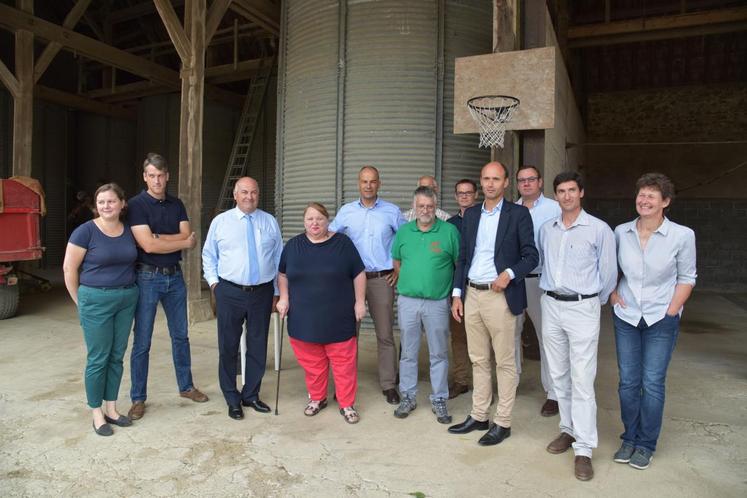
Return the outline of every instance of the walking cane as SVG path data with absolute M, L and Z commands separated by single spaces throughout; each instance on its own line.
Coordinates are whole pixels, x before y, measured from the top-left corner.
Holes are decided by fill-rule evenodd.
M 279 359 L 277 367 L 276 395 L 275 404 L 275 408 L 274 413 L 277 417 L 278 413 L 279 387 L 280 383 L 280 372 L 282 368 L 282 359 L 283 337 L 284 326 L 285 316 L 280 321 L 280 329 L 279 352 Z

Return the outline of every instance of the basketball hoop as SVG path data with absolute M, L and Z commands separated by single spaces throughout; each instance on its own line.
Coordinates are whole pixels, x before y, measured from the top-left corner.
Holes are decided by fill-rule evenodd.
M 495 95 L 493 96 L 480 96 L 469 99 L 467 103 L 470 113 L 479 126 L 480 130 L 480 138 L 479 147 L 493 147 L 497 146 L 503 148 L 506 125 L 510 120 L 514 112 L 520 104 L 520 100 L 514 97 L 501 95 Z

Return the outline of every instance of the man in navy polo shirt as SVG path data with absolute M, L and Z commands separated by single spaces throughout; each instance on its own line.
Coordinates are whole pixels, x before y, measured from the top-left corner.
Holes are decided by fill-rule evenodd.
M 138 257 L 136 266 L 139 291 L 139 299 L 135 315 L 134 338 L 131 356 L 131 392 L 132 406 L 128 415 L 133 421 L 142 418 L 145 412 L 149 356 L 155 316 L 159 301 L 162 305 L 167 319 L 172 346 L 172 354 L 180 396 L 199 402 L 206 402 L 209 398 L 193 386 L 191 370 L 191 357 L 188 333 L 186 300 L 187 294 L 180 266 L 181 250 L 194 248 L 196 242 L 182 201 L 166 193 L 166 188 L 169 177 L 167 161 L 161 155 L 149 152 L 143 164 L 143 177 L 147 188 L 128 202 L 128 221 L 138 245 Z

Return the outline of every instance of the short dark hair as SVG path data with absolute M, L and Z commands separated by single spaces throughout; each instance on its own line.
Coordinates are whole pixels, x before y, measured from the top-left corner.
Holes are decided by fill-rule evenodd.
M 582 176 L 578 172 L 574 171 L 565 171 L 558 174 L 553 181 L 553 190 L 557 193 L 557 187 L 561 184 L 566 182 L 573 181 L 578 185 L 579 190 L 584 190 L 584 182 Z
M 166 159 L 162 155 L 153 152 L 149 152 L 146 157 L 143 163 L 143 171 L 150 165 L 154 166 L 158 170 L 164 172 L 168 172 L 168 165 Z
M 528 165 L 522 165 L 517 169 L 516 174 L 517 179 L 518 179 L 518 175 L 520 171 L 529 169 L 533 169 L 537 174 L 537 177 L 541 179 L 542 175 L 540 171 L 536 166 L 530 165 L 526 164 Z
M 126 201 L 125 191 L 117 184 L 113 182 L 109 182 L 111 183 L 106 183 L 97 188 L 93 197 L 94 207 L 97 217 L 100 216 L 97 209 L 97 202 L 98 195 L 104 192 L 110 191 L 114 192 L 120 201 Z M 124 220 L 126 213 L 126 205 L 120 213 L 120 220 Z
M 669 199 L 671 203 L 675 196 L 675 187 L 672 181 L 665 174 L 654 172 L 644 174 L 636 181 L 636 195 L 644 187 L 652 188 L 660 192 L 664 200 Z
M 437 203 L 437 195 L 433 189 L 429 187 L 425 186 L 419 186 L 414 190 L 413 197 L 414 198 L 419 195 L 427 197 L 433 199 Z
M 475 192 L 477 192 L 477 183 L 470 179 L 465 178 L 458 180 L 455 184 L 454 189 L 457 193 L 457 189 L 460 184 L 466 184 L 464 183 L 470 184 Z

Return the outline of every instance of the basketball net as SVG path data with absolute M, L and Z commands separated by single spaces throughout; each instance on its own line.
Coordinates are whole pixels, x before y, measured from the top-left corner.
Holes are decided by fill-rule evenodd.
M 504 144 L 504 137 L 506 126 L 520 102 L 518 98 L 507 96 L 482 96 L 469 99 L 467 104 L 471 115 L 478 125 L 480 130 L 480 138 L 479 147 L 498 147 L 503 148 Z

